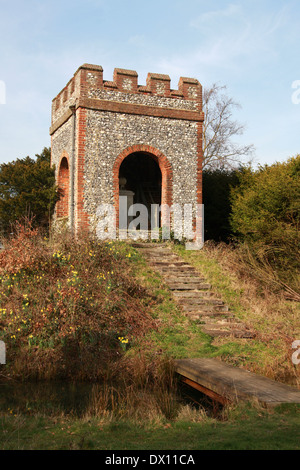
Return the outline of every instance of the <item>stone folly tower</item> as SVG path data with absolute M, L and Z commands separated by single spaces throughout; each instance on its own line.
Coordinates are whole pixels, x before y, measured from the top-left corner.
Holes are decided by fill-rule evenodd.
M 65 221 L 74 232 L 87 228 L 92 229 L 97 223 L 97 208 L 102 204 L 113 204 L 115 209 L 117 228 L 119 219 L 119 203 L 121 195 L 127 195 L 130 203 L 143 204 L 147 207 L 154 204 L 171 206 L 175 204 L 202 204 L 202 129 L 203 121 L 201 84 L 196 79 L 180 77 L 177 91 L 170 88 L 170 76 L 162 74 L 149 73 L 145 85 L 138 85 L 138 74 L 134 71 L 115 68 L 112 82 L 104 80 L 102 66 L 83 64 L 75 73 L 69 82 L 53 100 L 50 134 L 51 138 L 51 163 L 55 164 L 57 185 L 62 189 L 63 196 L 57 204 L 54 218 L 56 222 Z M 159 217 L 158 225 L 163 225 L 164 209 Z

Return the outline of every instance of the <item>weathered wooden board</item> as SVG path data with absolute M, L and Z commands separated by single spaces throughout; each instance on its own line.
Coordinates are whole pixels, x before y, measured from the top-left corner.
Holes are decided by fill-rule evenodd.
M 198 358 L 175 360 L 175 371 L 182 376 L 199 385 L 202 389 L 212 393 L 225 399 L 231 401 L 244 400 L 248 401 L 254 399 L 267 406 L 274 406 L 285 403 L 300 403 L 300 392 L 297 388 L 286 385 L 237 367 L 232 366 L 216 359 Z

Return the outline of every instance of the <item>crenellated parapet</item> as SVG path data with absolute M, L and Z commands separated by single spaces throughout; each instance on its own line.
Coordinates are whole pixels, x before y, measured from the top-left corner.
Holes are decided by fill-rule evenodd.
M 103 68 L 97 65 L 83 64 L 77 70 L 72 78 L 52 101 L 51 134 L 70 117 L 72 113 L 71 108 L 80 108 L 95 109 L 133 114 L 142 114 L 198 121 L 203 120 L 202 105 L 202 87 L 198 80 L 193 78 L 180 77 L 177 89 L 170 89 L 171 80 L 168 74 L 148 73 L 145 85 L 138 85 L 138 75 L 136 71 L 118 68 L 114 68 L 113 81 L 103 80 Z

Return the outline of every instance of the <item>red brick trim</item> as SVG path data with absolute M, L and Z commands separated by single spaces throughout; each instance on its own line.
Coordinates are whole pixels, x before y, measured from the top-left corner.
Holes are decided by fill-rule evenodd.
M 202 190 L 202 174 L 203 152 L 203 141 L 202 143 L 203 135 L 203 126 L 202 122 L 198 122 L 200 123 L 197 123 L 197 201 L 198 205 L 203 203 Z
M 119 171 L 121 164 L 126 157 L 133 153 L 140 152 L 145 153 L 152 157 L 158 164 L 162 175 L 162 197 L 161 203 L 166 204 L 171 207 L 173 200 L 173 173 L 172 166 L 165 155 L 157 149 L 149 145 L 137 144 L 125 149 L 119 154 L 115 161 L 113 168 L 113 182 L 114 202 L 116 213 L 116 225 L 118 229 L 119 217 Z M 162 220 L 164 220 L 164 213 L 162 213 Z
M 104 100 L 94 99 L 80 98 L 78 102 L 77 107 L 100 111 L 105 111 L 135 115 L 149 116 L 183 120 L 198 122 L 202 122 L 204 119 L 204 112 L 185 110 L 170 108 L 162 108 L 158 107 L 121 102 Z M 49 131 L 51 136 L 60 127 L 73 115 L 69 108 L 61 117 L 52 124 Z
M 201 85 L 197 79 L 192 78 L 180 77 L 178 85 L 178 90 L 170 90 L 170 79 L 169 75 L 153 73 L 148 73 L 146 83 L 146 87 L 142 87 L 138 85 L 138 75 L 136 71 L 117 68 L 114 71 L 114 78 L 113 82 L 103 81 L 103 70 L 102 66 L 90 64 L 84 64 L 79 67 L 67 85 L 68 87 L 73 79 L 74 80 L 78 73 L 83 77 L 83 81 L 81 78 L 81 94 L 86 95 L 89 86 L 86 80 L 87 74 L 88 72 L 92 72 L 94 76 L 98 77 L 97 83 L 96 87 L 100 89 L 110 86 L 119 90 L 127 92 L 129 91 L 123 87 L 123 77 L 131 78 L 132 84 L 132 92 L 137 93 L 143 90 L 154 95 L 161 95 L 161 91 L 157 92 L 157 83 L 164 84 L 164 92 L 162 96 L 177 98 L 183 97 L 185 99 L 195 101 L 193 94 L 190 94 L 192 88 L 198 89 L 198 95 L 201 95 L 202 91 Z M 56 101 L 60 96 L 63 90 L 52 100 Z M 60 103 L 55 104 L 59 107 Z M 195 100 L 198 101 L 200 96 Z
M 85 155 L 86 126 L 86 109 L 79 108 L 76 115 L 77 119 L 77 160 L 76 164 L 77 168 L 77 197 L 75 215 L 76 219 L 75 222 L 77 230 L 83 230 L 88 229 L 89 225 L 89 217 L 87 213 L 84 209 L 84 177 Z
M 120 113 L 140 115 L 159 117 L 192 121 L 204 121 L 204 112 L 186 110 L 171 108 L 164 108 L 156 106 L 151 106 L 136 104 L 114 101 L 85 98 L 79 98 L 78 106 L 89 109 L 95 110 L 108 111 Z

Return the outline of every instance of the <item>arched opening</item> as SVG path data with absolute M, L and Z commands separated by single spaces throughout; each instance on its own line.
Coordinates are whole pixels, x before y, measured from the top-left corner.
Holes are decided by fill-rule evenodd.
M 56 206 L 57 218 L 68 217 L 69 215 L 69 168 L 68 159 L 64 156 L 61 160 L 59 168 L 58 177 L 58 186 L 60 194 L 60 198 Z
M 162 190 L 162 174 L 157 160 L 153 155 L 143 152 L 134 152 L 126 157 L 122 162 L 119 169 L 119 196 L 127 196 L 129 208 L 133 204 L 141 204 L 146 207 L 147 211 L 148 225 L 148 229 L 151 230 L 151 216 L 152 214 L 152 228 L 156 228 L 161 226 L 161 219 L 160 212 L 154 213 L 153 206 L 161 206 Z M 130 216 L 127 221 L 130 222 Z M 153 222 L 155 226 L 153 227 Z
M 154 147 L 143 144 L 137 144 L 128 147 L 121 152 L 116 159 L 113 168 L 113 178 L 114 204 L 116 212 L 116 216 L 117 228 L 123 228 L 120 223 L 122 214 L 120 206 L 120 193 L 130 187 L 130 191 L 134 192 L 134 179 L 143 182 L 144 192 L 150 192 L 151 196 L 148 193 L 148 198 L 156 204 L 162 205 L 159 217 L 159 226 L 165 225 L 169 218 L 167 207 L 171 207 L 173 198 L 173 175 L 172 166 L 164 154 Z M 140 196 L 136 195 L 132 202 L 141 201 Z M 124 176 L 121 172 L 127 171 L 128 179 L 128 184 L 125 173 Z M 152 189 L 147 191 L 147 182 Z M 122 177 L 123 175 L 126 180 L 125 186 Z M 126 160 L 129 163 L 127 168 Z M 132 178 L 135 173 L 136 177 Z

